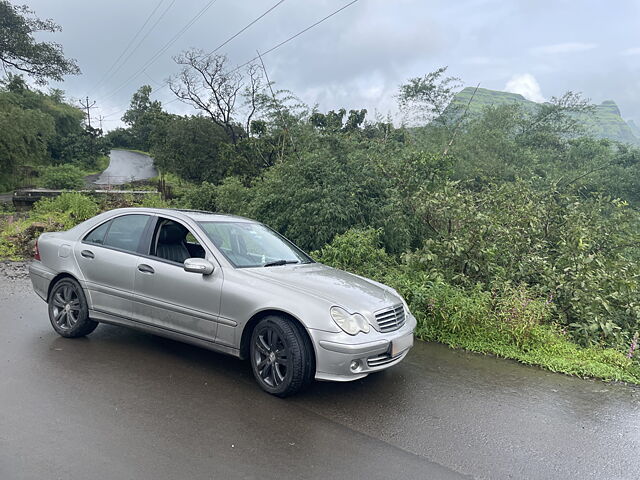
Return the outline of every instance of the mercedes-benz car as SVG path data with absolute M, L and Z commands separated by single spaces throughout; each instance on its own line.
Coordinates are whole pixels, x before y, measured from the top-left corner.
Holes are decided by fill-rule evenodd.
M 236 216 L 189 210 L 126 208 L 102 213 L 64 232 L 43 233 L 36 242 L 34 259 L 29 269 L 34 291 L 47 302 L 51 326 L 63 337 L 81 337 L 91 333 L 100 322 L 131 327 L 250 360 L 257 383 L 268 393 L 283 397 L 297 392 L 313 380 L 340 381 L 356 380 L 399 363 L 413 346 L 413 331 L 417 323 L 403 298 L 393 289 L 380 283 L 315 262 L 311 257 L 275 231 L 256 221 Z

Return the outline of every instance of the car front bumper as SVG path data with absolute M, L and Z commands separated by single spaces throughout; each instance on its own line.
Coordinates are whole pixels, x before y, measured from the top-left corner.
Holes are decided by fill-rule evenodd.
M 316 379 L 328 381 L 352 381 L 365 377 L 370 373 L 386 369 L 402 361 L 407 354 L 413 344 L 413 331 L 416 326 L 416 318 L 409 314 L 406 323 L 398 330 L 386 333 L 372 332 L 374 334 L 360 334 L 353 337 L 343 333 L 338 334 L 319 330 L 309 330 L 316 351 Z M 397 351 L 393 351 L 395 347 L 400 347 Z

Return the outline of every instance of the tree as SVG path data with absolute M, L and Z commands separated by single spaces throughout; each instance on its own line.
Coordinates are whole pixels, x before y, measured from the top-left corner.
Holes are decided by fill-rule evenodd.
M 456 91 L 460 86 L 460 80 L 455 77 L 443 77 L 448 67 L 442 67 L 424 76 L 412 78 L 402 85 L 397 96 L 400 109 L 409 122 L 421 124 L 425 124 L 435 119 L 445 120 L 444 113 L 455 95 Z
M 160 116 L 164 115 L 161 102 L 156 100 L 151 100 L 152 87 L 148 85 L 143 85 L 133 94 L 129 108 L 122 117 L 123 122 L 130 126 L 131 141 L 136 148 L 147 151 L 151 148 L 151 137 L 158 121 Z
M 65 58 L 61 45 L 51 42 L 37 42 L 33 34 L 40 32 L 53 32 L 60 31 L 61 27 L 49 19 L 41 20 L 34 16 L 34 12 L 26 6 L 13 6 L 6 0 L 0 0 L 0 63 L 5 71 L 16 70 L 27 74 L 40 84 L 46 84 L 48 79 L 59 81 L 63 80 L 63 76 L 79 74 L 80 70 L 75 60 Z
M 526 112 L 520 117 L 519 128 L 519 138 L 522 143 L 535 144 L 542 146 L 551 142 L 550 138 L 554 137 L 565 141 L 570 138 L 579 136 L 585 133 L 584 117 L 593 113 L 595 107 L 591 104 L 578 93 L 568 91 L 560 97 L 552 97 L 550 101 L 537 105 L 533 112 Z
M 216 184 L 223 180 L 225 176 L 233 173 L 233 165 L 234 157 L 227 138 L 223 129 L 208 118 L 203 116 L 170 116 L 162 123 L 154 134 L 151 152 L 159 169 L 163 172 L 172 172 L 189 181 L 206 181 Z
M 252 120 L 258 108 L 258 96 L 264 87 L 260 71 L 256 65 L 248 65 L 245 71 L 229 70 L 227 66 L 228 60 L 225 55 L 210 55 L 198 49 L 189 50 L 174 58 L 177 64 L 182 66 L 181 72 L 170 80 L 170 88 L 177 97 L 209 116 L 214 123 L 223 128 L 234 145 L 241 139 L 250 135 Z
M 94 169 L 99 157 L 108 151 L 105 140 L 101 135 L 101 130 L 88 128 L 83 125 L 83 112 L 64 101 L 64 91 L 54 90 L 48 94 L 30 88 L 20 75 L 9 74 L 5 80 L 0 82 L 0 184 L 4 185 L 3 189 L 17 186 L 25 175 L 31 177 L 37 167 L 73 163 L 80 167 Z
M 122 117 L 122 121 L 131 126 L 137 124 L 145 114 L 152 113 L 158 113 L 162 112 L 162 107 L 161 102 L 156 100 L 152 101 L 150 97 L 153 88 L 149 85 L 143 85 L 133 94 L 129 108 Z
M 346 122 L 344 118 L 347 113 L 346 109 L 342 108 L 337 111 L 332 110 L 324 114 L 319 112 L 315 112 L 310 116 L 309 120 L 312 126 L 327 132 L 334 132 L 341 131 L 347 133 L 359 130 L 363 125 L 367 113 L 367 109 L 355 110 L 349 110 Z

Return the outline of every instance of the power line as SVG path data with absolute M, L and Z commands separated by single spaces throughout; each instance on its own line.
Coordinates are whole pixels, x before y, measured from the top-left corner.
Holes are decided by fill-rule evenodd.
M 274 51 L 332 17 L 360 0 L 352 0 L 352 1 L 331 13 L 307 27 L 274 46 L 259 54 L 255 57 L 232 70 L 228 73 L 232 73 L 257 60 L 263 56 Z M 281 0 L 253 21 L 231 37 L 209 54 L 214 53 L 247 29 L 286 0 Z M 181 100 L 179 97 L 162 104 L 167 105 Z M 133 75 L 127 82 L 127 83 L 141 73 L 147 65 L 141 71 Z M 106 115 L 105 118 L 125 111 L 123 110 Z M 112 92 L 111 96 L 125 85 L 121 85 L 116 91 Z M 165 87 L 167 84 L 156 90 L 157 91 Z M 154 61 L 154 57 L 152 57 L 151 63 Z M 208 5 L 204 8 L 207 8 L 211 5 Z M 164 52 L 165 48 L 160 53 Z
M 163 88 L 165 86 L 155 80 L 145 71 L 141 72 L 157 87 L 159 88 Z
M 326 16 L 320 20 L 302 30 L 283 41 L 267 50 L 261 53 L 262 57 L 273 51 L 279 48 L 294 39 L 310 30 L 320 24 L 357 2 L 359 0 L 354 0 Z M 229 73 L 232 73 L 252 63 L 260 58 L 260 56 L 257 56 L 237 67 Z
M 222 48 L 244 32 L 276 8 L 282 4 L 286 0 L 280 0 L 264 12 L 240 30 L 226 40 L 208 54 L 209 56 Z M 142 70 L 141 74 L 142 73 L 150 79 L 155 85 L 160 85 L 152 79 L 145 70 Z M 104 119 L 105 118 L 109 117 L 122 112 L 126 111 L 127 109 L 115 112 L 105 115 Z M 166 83 L 153 91 L 154 94 L 168 86 L 168 84 Z M 165 105 L 180 100 L 177 98 L 164 103 Z
M 284 0 L 280 0 L 275 4 L 255 19 L 239 31 L 217 47 L 207 54 L 210 55 L 216 52 L 226 45 L 249 28 L 256 23 L 273 10 L 286 1 Z
M 144 29 L 156 12 L 164 2 L 166 0 L 160 0 L 156 6 L 148 16 L 142 25 L 131 39 L 127 45 L 124 49 L 112 64 L 103 75 L 96 85 L 91 89 L 93 91 L 105 81 L 109 74 L 115 67 Z M 144 40 L 148 34 L 155 26 L 158 22 L 156 21 L 151 29 L 147 33 L 143 39 Z M 132 51 L 133 53 L 140 45 L 141 41 Z M 165 11 L 160 18 L 164 15 Z M 126 59 L 123 63 L 126 63 Z
M 139 41 L 134 48 L 127 56 L 124 60 L 112 74 L 111 77 L 118 73 L 144 41 L 155 28 L 158 24 L 164 17 L 174 4 L 176 0 L 172 0 L 170 3 L 156 20 L 152 26 Z M 138 73 L 136 76 L 140 74 Z
M 102 99 L 103 100 L 110 98 L 131 82 L 135 78 L 139 75 L 151 65 L 187 31 L 197 20 L 203 16 L 206 11 L 218 0 L 210 0 L 194 17 L 161 48 L 135 73 L 132 75 L 119 86 Z
M 264 12 L 240 30 L 226 40 L 208 54 L 211 55 L 216 52 L 229 43 L 260 20 L 267 15 L 276 8 L 282 4 L 286 0 L 280 0 Z M 169 85 L 166 82 L 152 93 L 156 93 Z M 180 100 L 178 97 L 174 99 L 164 103 L 166 105 L 174 102 Z M 149 76 L 149 78 L 153 81 Z

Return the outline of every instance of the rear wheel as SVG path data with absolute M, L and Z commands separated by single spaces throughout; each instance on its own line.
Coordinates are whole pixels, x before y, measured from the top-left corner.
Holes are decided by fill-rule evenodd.
M 311 382 L 313 375 L 313 353 L 309 344 L 297 326 L 287 319 L 276 316 L 267 316 L 259 322 L 253 331 L 250 346 L 250 358 L 254 376 L 259 384 L 266 392 L 281 397 L 289 396 L 298 392 Z
M 72 338 L 84 336 L 92 332 L 98 326 L 98 322 L 91 320 L 88 315 L 88 307 L 85 296 L 81 287 L 76 281 L 70 278 L 64 278 L 56 283 L 50 293 L 48 305 L 49 318 L 55 331 L 62 336 Z

